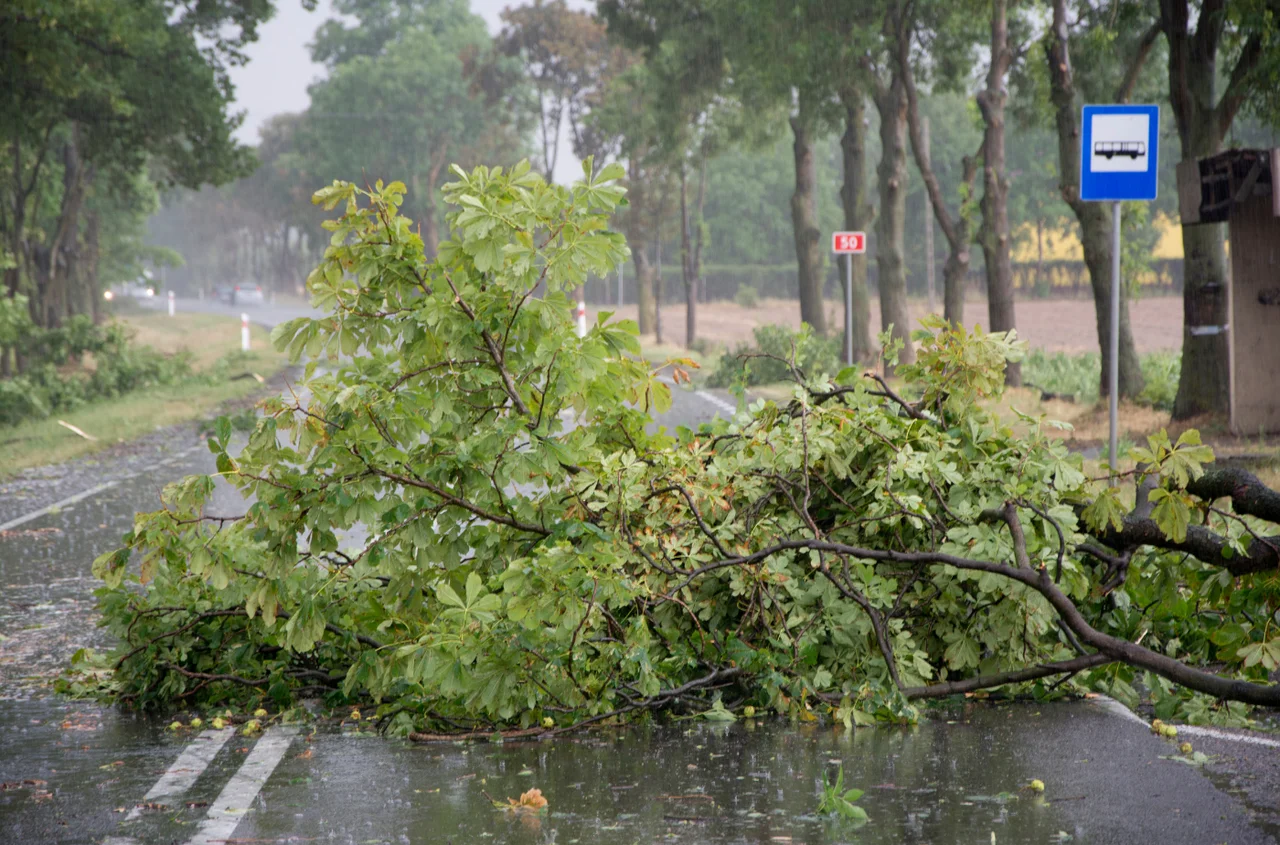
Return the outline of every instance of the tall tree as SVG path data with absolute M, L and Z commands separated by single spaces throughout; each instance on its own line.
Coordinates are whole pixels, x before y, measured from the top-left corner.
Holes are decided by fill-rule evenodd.
M 1045 53 L 1058 142 L 1059 191 L 1078 221 L 1083 252 L 1095 305 L 1097 332 L 1101 352 L 1100 395 L 1110 395 L 1111 259 L 1111 215 L 1106 203 L 1085 202 L 1080 199 L 1081 136 L 1080 111 L 1083 100 L 1079 93 L 1072 61 L 1067 0 L 1053 0 L 1052 27 L 1045 37 Z M 1144 383 L 1130 325 L 1128 295 L 1122 295 L 1119 319 L 1120 342 L 1118 396 L 1135 397 L 1143 391 Z M 1131 57 L 1113 95 L 1116 102 L 1126 102 L 1159 33 L 1158 27 L 1152 26 L 1142 33 L 1132 50 L 1122 51 Z M 1120 26 L 1118 36 L 1122 38 L 1125 31 L 1132 31 L 1131 20 L 1126 19 Z M 1116 12 L 1116 6 L 1102 10 L 1108 18 Z M 1106 27 L 1106 21 L 1090 20 L 1094 26 Z M 1085 4 L 1081 17 L 1093 11 Z M 1114 40 L 1108 39 L 1107 50 L 1114 49 Z M 1133 8 L 1130 4 L 1126 18 L 1132 17 Z M 1097 101 L 1098 93 L 1086 98 Z
M 1277 48 L 1276 20 L 1280 18 L 1280 2 L 1265 0 L 1256 8 L 1226 0 L 1160 0 L 1159 24 L 1167 42 L 1169 96 L 1178 133 L 1182 161 L 1192 161 L 1218 153 L 1236 115 L 1259 84 L 1258 65 Z M 1184 284 L 1184 326 L 1180 379 L 1172 416 L 1177 420 L 1208 412 L 1223 412 L 1227 408 L 1229 383 L 1228 354 L 1228 281 L 1223 224 L 1183 226 Z M 1219 52 L 1232 56 L 1229 69 L 1219 67 Z M 1228 81 L 1221 97 L 1216 93 L 1221 74 Z
M 449 163 L 472 164 L 479 161 L 514 163 L 522 154 L 520 139 L 528 105 L 515 62 L 495 54 L 481 19 L 465 11 L 450 22 L 425 15 L 429 23 L 401 30 L 374 48 L 357 26 L 344 31 L 362 48 L 342 51 L 339 31 L 331 29 L 323 44 L 340 56 L 327 77 L 313 85 L 301 146 L 325 180 L 342 177 L 390 181 L 401 178 L 409 187 L 404 208 L 418 221 L 428 254 L 433 256 L 439 241 L 440 223 L 437 190 L 444 183 Z
M 916 75 L 915 41 L 928 37 L 933 49 L 925 63 L 939 80 L 961 76 L 969 67 L 968 55 L 972 52 L 971 17 L 966 8 L 938 2 L 925 9 L 918 4 L 910 4 L 907 9 L 916 11 L 915 18 L 907 17 L 897 31 L 894 58 L 902 75 L 906 101 L 907 126 L 914 160 L 923 181 L 930 208 L 948 244 L 948 256 L 943 268 L 944 318 L 954 325 L 962 325 L 973 235 L 973 217 L 968 207 L 982 150 L 961 159 L 962 173 L 958 208 L 952 213 L 934 168 L 932 152 L 926 147 Z M 928 11 L 932 20 L 920 20 Z
M 983 250 L 987 284 L 989 327 L 992 331 L 1005 332 L 1016 328 L 1011 252 L 1012 247 L 1008 213 L 1008 183 L 1005 158 L 1006 125 L 1005 108 L 1008 96 L 1007 79 L 1016 54 L 1009 37 L 1008 0 L 992 0 L 990 16 L 990 57 L 984 88 L 978 92 L 977 101 L 985 126 L 983 145 L 983 195 L 981 203 L 982 223 L 978 238 Z M 1021 384 L 1020 363 L 1010 361 L 1006 366 L 1006 382 L 1014 387 Z
M 911 364 L 914 360 L 904 258 L 907 184 L 906 141 L 908 101 L 904 75 L 897 54 L 909 11 L 907 2 L 892 0 L 885 7 L 881 24 L 880 60 L 874 76 L 873 100 L 880 118 L 879 130 L 881 155 L 877 171 L 879 206 L 876 222 L 876 252 L 882 331 L 892 328 L 893 336 L 904 344 L 898 361 Z
M 231 138 L 238 121 L 229 112 L 232 93 L 226 67 L 243 59 L 239 49 L 256 37 L 256 26 L 273 12 L 269 2 L 219 4 L 106 1 L 89 4 L 60 0 L 4 4 L 0 9 L 0 77 L 7 81 L 0 95 L 0 141 L 7 159 L 0 227 L 15 260 L 5 273 L 5 295 L 27 294 L 33 320 L 50 327 L 95 301 L 98 273 L 84 264 L 104 255 L 102 238 L 116 231 L 97 216 L 112 192 L 123 192 L 146 167 L 165 183 L 189 185 L 225 181 L 248 170 L 251 156 Z
M 636 60 L 631 51 L 609 41 L 604 23 L 586 12 L 570 9 L 564 0 L 535 0 L 531 5 L 509 7 L 502 12 L 503 28 L 497 39 L 498 49 L 504 54 L 519 60 L 537 95 L 538 131 L 541 169 L 550 180 L 556 168 L 563 130 L 568 127 L 575 153 L 582 158 L 600 153 L 599 145 L 588 131 L 586 117 L 593 105 L 598 103 L 610 80 Z

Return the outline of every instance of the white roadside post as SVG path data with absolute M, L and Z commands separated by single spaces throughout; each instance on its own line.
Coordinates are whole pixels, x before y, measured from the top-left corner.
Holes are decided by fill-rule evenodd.
M 241 349 L 246 352 L 250 350 L 250 335 L 249 316 L 246 312 L 241 314 Z
M 168 303 L 168 316 L 173 317 L 175 316 L 175 295 L 174 291 L 170 290 L 167 295 Z
M 1103 201 L 1112 203 L 1112 248 L 1107 384 L 1109 388 L 1109 443 L 1110 485 L 1115 486 L 1118 461 L 1118 415 L 1119 345 L 1121 289 L 1121 201 L 1154 201 L 1158 188 L 1159 107 L 1155 105 L 1084 105 L 1082 115 L 1080 187 L 1080 199 L 1084 201 Z
M 846 264 L 844 343 L 846 366 L 855 365 L 853 343 L 853 265 L 854 255 L 863 254 L 866 250 L 866 236 L 864 232 L 834 232 L 832 236 L 832 251 L 837 255 L 844 255 Z
M 586 305 L 584 299 L 580 298 L 577 303 L 577 336 L 581 338 L 586 336 L 587 332 Z

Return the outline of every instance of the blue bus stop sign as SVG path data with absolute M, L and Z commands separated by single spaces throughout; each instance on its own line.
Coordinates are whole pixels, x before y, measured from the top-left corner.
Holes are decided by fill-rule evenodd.
M 1153 200 L 1157 197 L 1159 107 L 1155 105 L 1085 105 L 1083 109 L 1080 199 L 1087 201 Z

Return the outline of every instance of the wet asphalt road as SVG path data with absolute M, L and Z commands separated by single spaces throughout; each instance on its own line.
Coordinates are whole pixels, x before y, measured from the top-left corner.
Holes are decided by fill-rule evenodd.
M 829 730 L 764 722 L 721 729 L 701 725 L 597 734 L 549 743 L 418 746 L 375 738 L 350 725 L 255 737 L 173 735 L 162 721 L 55 697 L 46 682 L 80 646 L 104 644 L 93 623 L 90 562 L 129 528 L 134 510 L 154 508 L 162 485 L 191 472 L 212 472 L 212 458 L 193 428 L 180 426 L 66 465 L 32 471 L 0 486 L 0 526 L 96 487 L 97 493 L 0 531 L 0 805 L 0 843 L 449 842 L 932 842 L 1247 843 L 1280 841 L 1280 749 L 1196 736 L 1193 743 L 1215 759 L 1202 769 L 1172 759 L 1173 746 L 1094 702 L 1048 705 L 974 706 L 927 722 L 916 729 L 863 729 L 848 738 Z M 873 821 L 859 831 L 834 826 L 815 816 L 817 783 L 834 760 L 843 761 L 847 785 L 868 790 L 862 801 Z M 668 424 L 694 424 L 722 410 L 726 396 L 678 391 Z M 532 786 L 541 788 L 552 804 L 546 818 L 516 817 L 494 810 L 485 796 L 514 797 Z M 297 315 L 300 310 L 267 305 L 250 314 L 267 325 Z M 1021 789 L 1033 777 L 1047 783 L 1046 802 Z M 184 303 L 181 307 L 240 313 L 213 303 Z M 218 494 L 228 511 L 238 504 L 226 487 Z

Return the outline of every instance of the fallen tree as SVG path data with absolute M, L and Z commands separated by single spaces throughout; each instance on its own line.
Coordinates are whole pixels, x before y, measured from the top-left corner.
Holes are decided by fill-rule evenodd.
M 574 335 L 566 292 L 627 258 L 624 240 L 605 226 L 622 197 L 617 166 L 595 174 L 588 165 L 583 183 L 552 187 L 526 168 L 464 171 L 446 190 L 452 235 L 432 262 L 397 207 L 403 186 L 333 184 L 315 195 L 329 210 L 342 206 L 325 259 L 307 283 L 323 318 L 297 320 L 276 329 L 277 346 L 310 360 L 297 397 L 267 401 L 257 427 L 238 451 L 224 422 L 210 441 L 220 476 L 252 502 L 239 514 L 209 512 L 215 476 L 193 476 L 165 488 L 162 510 L 139 515 L 122 548 L 96 560 L 101 611 L 120 643 L 110 655 L 80 654 L 65 688 L 137 707 L 269 701 L 284 709 L 303 695 L 323 695 L 332 705 L 374 701 L 392 731 L 430 736 L 509 730 L 555 731 L 667 709 L 703 709 L 713 696 L 809 718 L 817 712 L 851 724 L 915 719 L 914 700 L 1017 684 L 1035 694 L 1098 688 L 1137 705 L 1139 679 L 1161 716 L 1220 721 L 1240 717 L 1221 702 L 1280 705 L 1280 689 L 1265 678 L 1280 660 L 1277 631 L 1276 494 L 1247 473 L 1202 469 L 1212 456 L 1194 434 L 1152 437 L 1122 489 L 1085 476 L 1080 461 L 1030 417 L 1015 432 L 983 407 L 1003 390 L 1003 364 L 1019 352 L 1010 337 L 929 324 L 914 364 L 897 368 L 901 386 L 850 370 L 831 376 L 792 369 L 797 383 L 790 403 L 760 402 L 701 430 L 653 431 L 651 414 L 670 403 L 665 371 L 684 381 L 684 361 L 653 369 L 641 359 L 633 325 L 601 319 L 581 340 Z

